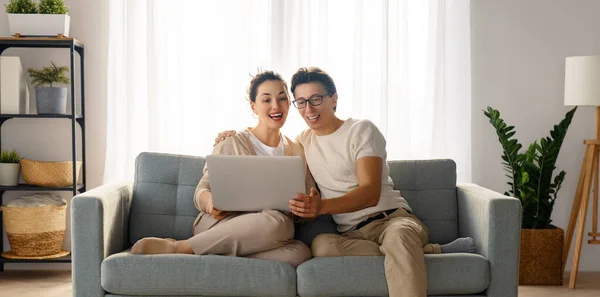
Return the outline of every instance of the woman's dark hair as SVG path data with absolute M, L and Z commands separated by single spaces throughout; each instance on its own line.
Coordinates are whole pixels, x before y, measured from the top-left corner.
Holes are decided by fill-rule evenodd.
M 288 93 L 288 88 L 287 84 L 281 75 L 275 72 L 271 71 L 262 71 L 255 75 L 252 79 L 249 87 L 247 92 L 248 94 L 248 100 L 252 102 L 256 102 L 256 99 L 258 88 L 261 84 L 267 81 L 281 81 L 284 87 L 286 94 Z
M 328 93 L 328 95 L 332 95 L 336 93 L 336 87 L 334 82 L 330 75 L 326 72 L 317 67 L 303 67 L 298 70 L 292 77 L 291 82 L 291 90 L 293 95 L 295 89 L 298 85 L 313 82 L 318 82 L 322 84 L 325 88 Z

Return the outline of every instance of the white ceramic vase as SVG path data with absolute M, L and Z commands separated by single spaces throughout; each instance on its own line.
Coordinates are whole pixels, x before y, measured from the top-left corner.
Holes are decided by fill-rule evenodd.
M 20 164 L 18 163 L 0 163 L 0 186 L 14 186 L 18 185 L 18 182 L 20 174 Z

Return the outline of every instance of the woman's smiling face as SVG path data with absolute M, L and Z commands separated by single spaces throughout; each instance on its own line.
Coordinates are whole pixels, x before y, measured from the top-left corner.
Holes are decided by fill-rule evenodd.
M 254 113 L 258 115 L 259 122 L 265 125 L 269 128 L 281 128 L 285 123 L 288 114 L 290 103 L 289 97 L 284 83 L 276 80 L 269 80 L 262 83 L 257 89 L 255 101 L 251 102 L 251 106 Z

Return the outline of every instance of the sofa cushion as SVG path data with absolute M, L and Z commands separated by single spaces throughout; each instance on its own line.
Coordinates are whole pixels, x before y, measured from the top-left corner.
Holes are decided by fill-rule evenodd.
M 130 217 L 129 239 L 132 244 L 141 238 L 150 236 L 183 239 L 189 238 L 192 234 L 192 224 L 198 213 L 193 203 L 193 194 L 202 175 L 205 159 L 200 157 L 144 152 L 137 157 L 133 196 Z M 427 160 L 425 161 L 389 161 L 390 173 L 394 184 L 394 188 L 400 190 L 412 208 L 414 213 L 428 226 L 430 241 L 443 244 L 458 238 L 457 221 L 456 175 L 456 164 L 451 160 Z M 310 229 L 300 225 L 295 237 L 309 244 L 317 234 L 337 232 L 331 225 L 331 221 L 326 219 L 314 221 Z
M 363 257 L 322 257 L 314 258 L 302 264 L 297 268 L 298 280 L 298 295 L 303 297 L 308 296 L 387 296 L 388 292 L 384 269 L 384 256 L 365 256 Z M 483 292 L 489 286 L 489 263 L 482 255 L 457 253 L 458 254 L 443 254 L 425 255 L 428 283 L 428 295 L 447 295 L 474 294 Z
M 191 295 L 163 295 L 159 296 L 156 297 L 211 297 L 211 296 Z M 436 296 L 439 297 L 485 297 L 485 295 L 453 295 L 451 296 Z M 141 297 L 137 295 L 124 295 L 118 294 L 120 295 L 110 294 L 106 294 L 105 297 Z
M 458 236 L 458 221 L 456 185 L 456 163 L 452 160 L 444 159 L 439 160 L 393 161 L 389 161 L 390 173 L 394 186 L 408 202 L 414 213 L 429 229 L 429 241 L 435 243 L 444 244 L 455 240 Z
M 202 175 L 205 160 L 201 157 L 197 157 L 144 152 L 140 154 L 136 159 L 135 177 L 132 204 L 130 214 L 130 242 L 134 243 L 141 238 L 153 236 L 166 238 L 185 239 L 191 237 L 193 223 L 199 212 L 193 204 L 193 196 L 197 185 Z
M 109 256 L 103 261 L 101 267 L 101 287 L 109 293 L 128 295 L 195 295 L 218 296 L 296 296 L 296 273 L 294 267 L 286 263 L 280 262 L 238 257 L 218 256 L 178 255 L 135 255 L 127 251 Z

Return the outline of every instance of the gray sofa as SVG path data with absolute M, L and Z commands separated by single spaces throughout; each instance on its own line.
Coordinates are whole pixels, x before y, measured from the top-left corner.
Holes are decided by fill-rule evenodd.
M 191 237 L 193 222 L 198 212 L 193 205 L 192 197 L 204 164 L 204 158 L 198 157 L 149 153 L 142 153 L 137 157 L 134 184 L 108 184 L 78 195 L 73 199 L 71 211 L 73 267 L 73 292 L 75 297 L 120 296 L 388 296 L 382 257 L 338 257 L 314 258 L 302 264 L 296 269 L 287 263 L 238 257 L 183 255 L 133 255 L 128 250 L 135 241 L 145 236 L 168 237 L 183 239 Z M 517 200 L 472 184 L 456 185 L 456 168 L 453 160 L 428 160 L 424 161 L 390 161 L 391 175 L 396 187 L 409 202 L 414 212 L 429 228 L 431 242 L 446 243 L 460 236 L 472 236 L 476 242 L 478 254 L 455 254 L 425 255 L 428 280 L 428 294 L 434 296 L 474 296 L 517 297 L 520 230 L 520 204 Z M 323 216 L 310 224 L 296 227 L 296 237 L 309 244 L 316 234 L 336 231 L 330 216 Z

